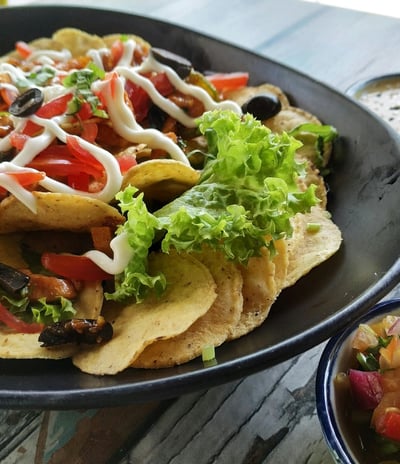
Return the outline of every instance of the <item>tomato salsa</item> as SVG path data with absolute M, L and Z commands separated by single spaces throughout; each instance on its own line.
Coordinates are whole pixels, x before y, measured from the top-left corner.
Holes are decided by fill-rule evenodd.
M 355 356 L 355 362 L 349 370 L 338 374 L 335 379 L 335 388 L 347 396 L 347 415 L 350 420 L 350 424 L 362 448 L 365 464 L 393 464 L 400 463 L 400 316 L 388 315 L 377 322 L 370 324 L 360 324 L 352 341 L 352 346 Z

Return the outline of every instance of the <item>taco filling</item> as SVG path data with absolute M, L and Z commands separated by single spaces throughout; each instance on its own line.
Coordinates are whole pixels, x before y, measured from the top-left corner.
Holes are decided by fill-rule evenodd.
M 250 86 L 247 72 L 205 74 L 195 70 L 189 60 L 153 46 L 135 35 L 96 36 L 68 27 L 55 32 L 51 38 L 17 43 L 15 51 L 0 59 L 0 262 L 13 280 L 0 282 L 0 302 L 5 312 L 22 324 L 13 326 L 0 312 L 0 357 L 40 357 L 45 352 L 58 353 L 54 357 L 73 356 L 74 365 L 92 374 L 114 374 L 128 367 L 144 368 L 173 366 L 200 356 L 204 346 L 215 346 L 244 335 L 263 323 L 280 292 L 337 251 L 341 243 L 341 234 L 327 211 L 327 195 L 324 180 L 336 131 L 307 112 L 292 106 L 282 90 L 270 84 Z M 21 328 L 29 323 L 36 339 Z M 2 240 L 13 246 L 7 255 Z M 1 333 L 14 336 L 12 343 Z

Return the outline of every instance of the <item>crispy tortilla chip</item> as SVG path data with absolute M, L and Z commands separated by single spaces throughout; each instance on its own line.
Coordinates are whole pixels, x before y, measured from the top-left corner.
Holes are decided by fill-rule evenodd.
M 3 331 L 0 331 L 0 358 L 9 359 L 61 359 L 71 357 L 79 348 L 75 345 L 66 345 L 59 347 L 55 347 L 47 348 L 41 347 L 38 341 L 39 334 L 7 333 Z
M 150 273 L 161 272 L 167 277 L 167 289 L 160 297 L 150 296 L 142 303 L 120 304 L 112 304 L 102 312 L 107 321 L 113 321 L 114 337 L 107 343 L 101 346 L 89 347 L 73 356 L 73 363 L 84 372 L 100 375 L 115 374 L 130 366 L 147 346 L 155 341 L 174 337 L 188 329 L 195 321 L 209 310 L 216 297 L 216 286 L 212 275 L 204 265 L 190 255 L 167 254 L 153 254 L 150 259 L 149 266 Z
M 58 30 L 53 34 L 52 39 L 57 43 L 63 44 L 63 47 L 69 49 L 73 57 L 84 56 L 91 49 L 100 49 L 106 47 L 104 40 L 100 37 L 94 34 L 89 34 L 81 30 L 74 28 L 63 28 Z
M 48 230 L 66 230 L 72 232 L 76 232 L 89 231 L 91 227 L 108 225 L 107 226 L 114 227 L 123 222 L 124 218 L 115 208 L 101 201 L 95 199 L 73 195 L 45 192 L 33 192 L 37 199 L 37 214 L 33 213 L 22 203 L 13 196 L 6 197 L 0 204 L 0 234 L 21 231 Z
M 238 338 L 248 333 L 263 323 L 267 317 L 271 308 L 286 280 L 286 269 L 287 265 L 286 252 L 286 247 L 281 243 L 277 244 L 277 256 L 272 260 L 269 253 L 265 248 L 261 256 L 251 258 L 246 266 L 239 266 L 242 274 L 243 282 L 243 310 L 239 322 L 230 332 L 228 339 L 230 340 Z
M 184 332 L 178 336 L 168 339 L 154 342 L 145 349 L 133 363 L 131 367 L 142 368 L 160 368 L 169 367 L 187 362 L 201 355 L 204 346 L 220 346 L 226 339 L 230 330 L 238 324 L 243 305 L 241 273 L 234 263 L 229 262 L 220 254 L 210 250 L 206 250 L 200 254 L 195 255 L 210 271 L 217 285 L 217 297 L 210 309 Z
M 314 206 L 310 213 L 302 214 L 297 214 L 292 220 L 293 229 L 293 234 L 291 238 L 287 240 L 289 263 L 288 270 L 286 278 L 285 287 L 291 286 L 298 280 L 312 269 L 320 264 L 337 252 L 340 247 L 342 240 L 342 236 L 339 229 L 330 218 L 328 212 L 319 206 Z M 319 231 L 308 231 L 308 224 L 319 224 Z
M 197 183 L 200 176 L 199 172 L 191 167 L 172 159 L 164 159 L 162 160 L 152 160 L 141 163 L 131 168 L 124 176 L 122 187 L 123 190 L 129 183 L 134 186 L 144 193 L 145 200 L 156 200 L 165 203 L 171 201 Z

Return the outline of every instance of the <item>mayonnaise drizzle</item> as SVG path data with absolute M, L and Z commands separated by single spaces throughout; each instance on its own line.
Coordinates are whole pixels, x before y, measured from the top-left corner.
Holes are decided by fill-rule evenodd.
M 172 68 L 156 61 L 151 54 L 138 66 L 132 66 L 136 44 L 133 39 L 123 42 L 124 47 L 122 56 L 114 70 L 114 77 L 93 83 L 92 90 L 101 92 L 106 104 L 108 114 L 116 133 L 132 143 L 144 143 L 150 147 L 164 150 L 173 158 L 189 166 L 189 162 L 184 152 L 166 135 L 155 129 L 144 129 L 136 120 L 133 113 L 125 101 L 125 81 L 129 80 L 141 87 L 147 92 L 154 104 L 185 126 L 191 128 L 196 126 L 196 121 L 170 100 L 162 96 L 150 80 L 142 75 L 151 72 L 165 73 L 173 86 L 183 94 L 192 96 L 201 101 L 206 111 L 219 108 L 228 109 L 241 115 L 241 107 L 232 101 L 216 102 L 204 89 L 184 82 Z M 31 211 L 36 212 L 36 200 L 34 195 L 19 184 L 8 172 L 23 170 L 38 171 L 24 167 L 56 139 L 66 144 L 68 135 L 59 125 L 68 119 L 67 115 L 49 119 L 32 116 L 24 119 L 15 118 L 15 132 L 22 131 L 27 119 L 45 128 L 40 135 L 28 139 L 23 148 L 12 161 L 0 163 L 0 185 L 9 191 Z M 122 184 L 122 177 L 118 163 L 113 155 L 104 149 L 79 137 L 79 145 L 89 152 L 103 165 L 106 172 L 106 183 L 101 191 L 93 193 L 80 191 L 47 176 L 38 183 L 48 191 L 80 195 L 98 199 L 109 203 L 120 189 Z M 126 233 L 122 232 L 113 239 L 110 244 L 113 254 L 113 259 L 98 250 L 92 250 L 84 254 L 109 274 L 119 274 L 124 270 L 134 255 L 134 251 L 129 245 Z M 30 55 L 29 60 L 53 66 L 54 61 L 67 61 L 72 57 L 69 51 L 36 50 Z M 1 85 L 17 91 L 15 84 L 19 80 L 27 81 L 24 72 L 8 63 L 1 62 L 0 73 L 7 73 L 13 82 Z M 42 88 L 46 101 L 71 91 L 58 84 Z M 88 55 L 97 67 L 104 70 L 102 57 L 105 53 L 109 53 L 109 49 L 89 50 Z M 0 151 L 6 151 L 12 148 L 10 134 L 0 140 Z
M 171 157 L 189 166 L 189 161 L 184 153 L 171 139 L 161 132 L 155 129 L 144 129 L 136 121 L 132 112 L 124 100 L 124 85 L 122 77 L 117 77 L 113 83 L 109 80 L 98 82 L 96 86 L 96 90 L 101 90 L 106 102 L 107 110 L 115 131 L 122 137 L 133 143 L 146 143 L 149 147 L 162 149 L 169 153 Z
M 116 275 L 122 273 L 127 266 L 134 255 L 134 251 L 129 244 L 126 232 L 122 232 L 114 237 L 110 243 L 110 246 L 113 252 L 113 258 L 111 258 L 104 253 L 97 250 L 91 250 L 85 253 L 85 256 L 89 258 L 102 269 L 109 274 Z

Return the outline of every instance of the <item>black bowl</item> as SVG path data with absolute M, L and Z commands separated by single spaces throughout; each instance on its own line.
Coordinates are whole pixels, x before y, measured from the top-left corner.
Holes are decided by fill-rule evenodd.
M 336 255 L 281 294 L 268 319 L 261 327 L 241 339 L 228 343 L 217 349 L 218 365 L 205 369 L 200 359 L 179 367 L 161 370 L 128 370 L 113 377 L 99 377 L 82 374 L 68 362 L 0 360 L 0 407 L 13 408 L 35 407 L 46 408 L 68 408 L 110 406 L 124 403 L 165 398 L 229 381 L 271 366 L 308 349 L 333 335 L 362 314 L 397 284 L 400 273 L 400 232 L 399 183 L 400 151 L 399 140 L 390 128 L 345 95 L 287 67 L 251 52 L 174 25 L 143 17 L 116 12 L 59 6 L 3 8 L 0 17 L 1 37 L 0 54 L 12 49 L 16 40 L 29 40 L 50 34 L 62 26 L 74 26 L 92 33 L 133 33 L 143 36 L 155 46 L 169 49 L 187 57 L 198 70 L 231 71 L 245 70 L 250 73 L 252 85 L 267 82 L 278 85 L 285 91 L 293 103 L 315 114 L 323 121 L 336 126 L 340 136 L 334 147 L 332 173 L 329 177 L 329 205 L 334 220 L 343 232 L 343 245 Z

